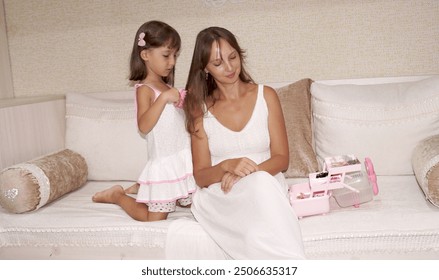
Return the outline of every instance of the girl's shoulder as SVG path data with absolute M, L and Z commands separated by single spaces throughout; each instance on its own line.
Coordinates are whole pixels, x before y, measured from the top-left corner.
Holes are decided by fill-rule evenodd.
M 142 99 L 149 99 L 151 103 L 152 102 L 158 97 L 159 93 L 147 84 L 142 83 L 138 83 L 134 85 L 137 100 Z
M 136 89 L 141 88 L 148 88 L 154 92 L 156 97 L 162 93 L 163 92 L 172 88 L 173 87 L 167 84 L 162 84 L 144 83 L 138 83 L 134 85 Z
M 158 92 L 155 88 L 147 84 L 139 83 L 137 84 L 135 84 L 134 87 L 137 92 L 143 92 L 147 91 L 155 93 Z
M 139 88 L 143 90 L 147 90 L 155 92 L 159 92 L 155 87 L 149 84 L 145 83 L 138 83 L 134 85 L 134 87 L 137 91 Z
M 134 83 L 134 88 L 137 89 L 140 87 L 145 86 L 147 85 L 143 83 L 136 83 L 135 85 Z
M 172 88 L 172 86 L 168 84 L 161 82 L 151 82 L 143 81 L 136 84 L 135 83 L 135 87 L 139 87 L 146 86 L 157 92 L 162 92 Z

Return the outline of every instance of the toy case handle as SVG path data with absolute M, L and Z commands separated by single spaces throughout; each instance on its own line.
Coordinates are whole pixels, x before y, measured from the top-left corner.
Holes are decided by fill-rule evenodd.
M 369 180 L 372 184 L 373 190 L 374 195 L 377 195 L 379 191 L 378 188 L 376 173 L 375 173 L 373 164 L 370 158 L 366 157 L 365 160 L 365 164 L 366 170 Z

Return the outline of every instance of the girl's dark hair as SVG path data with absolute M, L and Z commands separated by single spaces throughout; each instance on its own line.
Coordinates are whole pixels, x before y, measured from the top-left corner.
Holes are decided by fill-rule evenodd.
M 177 53 L 181 47 L 181 39 L 177 31 L 166 23 L 159 21 L 149 21 L 140 26 L 135 36 L 130 61 L 130 70 L 129 81 L 140 81 L 145 79 L 148 74 L 145 64 L 140 55 L 141 51 L 152 48 L 156 48 L 166 46 L 171 49 L 176 49 Z M 174 83 L 175 67 L 168 76 L 163 78 L 164 82 L 173 86 Z M 143 32 L 144 34 L 143 40 L 145 41 L 145 46 L 138 46 L 140 36 Z
M 195 119 L 203 115 L 207 109 L 204 105 L 207 97 L 211 97 L 215 103 L 213 92 L 217 87 L 216 82 L 210 74 L 206 74 L 205 68 L 209 62 L 213 42 L 217 42 L 219 45 L 219 40 L 222 39 L 226 41 L 238 52 L 241 63 L 241 70 L 239 77 L 241 81 L 254 83 L 254 81 L 245 69 L 245 52 L 239 45 L 234 35 L 226 29 L 219 27 L 210 27 L 201 31 L 197 36 L 186 86 L 187 93 L 184 104 L 184 108 L 186 116 L 186 128 L 189 133 L 195 133 L 194 126 Z

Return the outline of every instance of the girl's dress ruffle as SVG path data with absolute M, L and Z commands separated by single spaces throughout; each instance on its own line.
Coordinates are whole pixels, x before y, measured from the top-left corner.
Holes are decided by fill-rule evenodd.
M 188 197 L 192 193 L 196 191 L 196 185 L 193 174 L 191 155 L 190 149 L 184 149 L 176 154 L 150 161 L 149 160 L 137 181 L 140 185 L 136 200 L 138 202 L 169 202 Z

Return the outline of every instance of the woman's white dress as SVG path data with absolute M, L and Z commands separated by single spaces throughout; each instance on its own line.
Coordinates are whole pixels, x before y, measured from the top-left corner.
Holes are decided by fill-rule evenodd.
M 273 176 L 263 171 L 258 171 L 240 179 L 228 194 L 224 194 L 220 187 L 220 183 L 213 184 L 206 188 L 199 188 L 194 195 L 191 209 L 195 218 L 216 243 L 233 259 L 304 259 L 304 253 L 301 233 L 297 218 L 287 198 L 287 184 L 282 173 Z M 224 126 L 208 111 L 203 121 L 208 140 L 213 165 L 230 158 L 248 157 L 258 164 L 270 158 L 270 141 L 268 129 L 268 110 L 263 93 L 263 85 L 259 85 L 257 100 L 251 118 L 243 129 L 238 132 L 232 131 Z

